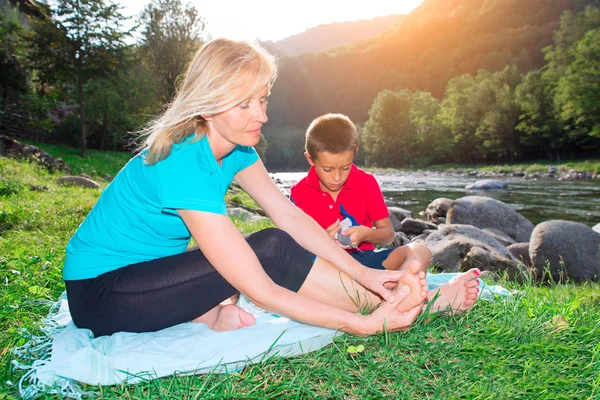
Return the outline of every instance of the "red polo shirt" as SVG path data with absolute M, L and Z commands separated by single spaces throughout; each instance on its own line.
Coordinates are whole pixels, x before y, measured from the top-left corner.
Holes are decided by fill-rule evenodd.
M 314 167 L 310 168 L 308 175 L 292 187 L 290 197 L 297 206 L 310 216 L 325 229 L 332 225 L 338 219 L 342 220 L 346 218 L 339 212 L 342 204 L 346 212 L 353 216 L 358 223 L 365 226 L 372 227 L 373 222 L 389 217 L 389 213 L 379 185 L 373 175 L 364 171 L 353 164 L 348 178 L 338 194 L 335 202 L 331 195 L 321 189 L 319 178 Z M 376 247 L 372 243 L 364 242 L 358 246 L 363 251 L 372 250 Z M 355 251 L 351 248 L 350 252 Z

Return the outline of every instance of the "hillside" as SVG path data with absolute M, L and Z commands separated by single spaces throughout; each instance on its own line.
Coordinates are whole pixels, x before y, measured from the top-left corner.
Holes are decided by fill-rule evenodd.
M 264 47 L 278 57 L 290 56 L 308 52 L 321 52 L 333 47 L 350 44 L 357 41 L 372 38 L 381 34 L 393 26 L 398 26 L 402 19 L 403 15 L 391 15 L 374 18 L 369 20 L 362 20 L 343 22 L 337 22 L 329 24 L 323 24 L 292 36 L 287 37 L 277 42 L 267 41 L 262 43 Z
M 270 127 L 294 126 L 305 127 L 315 116 L 328 112 L 343 112 L 358 122 L 365 121 L 372 102 L 378 92 L 387 88 L 393 89 L 400 88 L 429 91 L 438 97 L 442 97 L 448 81 L 455 76 L 466 73 L 473 73 L 482 68 L 497 72 L 508 64 L 515 64 L 522 72 L 538 68 L 544 63 L 542 49 L 552 43 L 554 29 L 558 26 L 560 16 L 564 11 L 582 7 L 591 1 L 575 0 L 427 0 L 379 37 L 362 41 L 324 53 L 299 55 L 282 59 L 280 75 L 273 91 L 270 112 Z

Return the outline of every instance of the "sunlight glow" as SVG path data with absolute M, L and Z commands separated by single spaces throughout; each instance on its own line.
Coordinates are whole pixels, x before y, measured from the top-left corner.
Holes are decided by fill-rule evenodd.
M 356 0 L 306 0 L 302 2 L 295 1 L 265 0 L 261 2 L 251 1 L 209 1 L 191 0 L 201 15 L 208 23 L 204 33 L 214 37 L 223 37 L 268 40 L 276 41 L 295 34 L 300 33 L 309 28 L 328 23 L 360 20 L 394 14 L 407 14 L 421 4 L 424 0 L 403 0 L 399 1 L 381 0 L 372 0 L 368 2 Z M 143 9 L 147 0 L 120 0 L 125 15 L 137 16 Z

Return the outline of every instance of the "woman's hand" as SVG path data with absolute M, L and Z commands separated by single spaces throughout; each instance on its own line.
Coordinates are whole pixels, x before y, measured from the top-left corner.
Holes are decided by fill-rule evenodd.
M 371 314 L 364 317 L 364 331 L 358 334 L 371 335 L 385 332 L 402 331 L 407 330 L 412 323 L 418 316 L 423 308 L 424 303 L 410 310 L 402 312 L 397 311 L 397 307 L 404 298 L 409 295 L 409 286 L 404 286 L 401 290 L 397 292 L 396 298 L 393 303 L 382 302 L 376 310 Z
M 394 295 L 391 293 L 390 288 L 395 287 L 403 272 L 392 270 L 381 270 L 365 267 L 363 266 L 354 278 L 359 283 L 368 289 L 382 297 L 386 302 L 394 302 L 395 300 Z

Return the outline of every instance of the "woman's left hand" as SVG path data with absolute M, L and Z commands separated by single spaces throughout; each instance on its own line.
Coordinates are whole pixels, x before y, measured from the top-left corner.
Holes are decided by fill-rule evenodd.
M 394 302 L 394 297 L 389 288 L 395 287 L 403 272 L 392 270 L 379 270 L 366 267 L 362 267 L 359 271 L 355 278 L 358 282 L 366 288 L 379 295 L 387 302 Z

